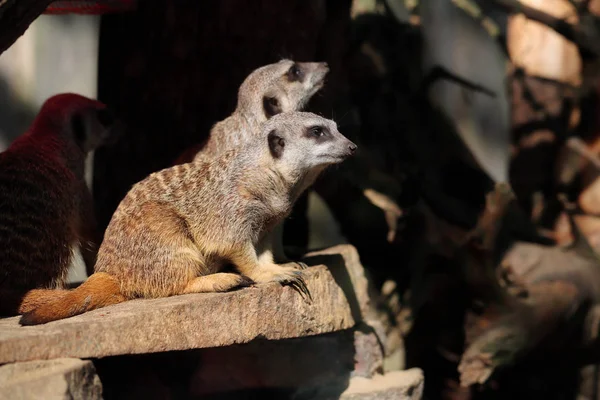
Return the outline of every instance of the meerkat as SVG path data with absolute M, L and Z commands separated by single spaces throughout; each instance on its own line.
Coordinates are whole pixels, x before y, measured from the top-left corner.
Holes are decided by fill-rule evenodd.
M 99 251 L 94 274 L 77 289 L 53 295 L 52 291 L 36 290 L 39 307 L 23 315 L 20 324 L 29 325 L 43 323 L 72 316 L 91 310 L 135 298 L 153 298 L 201 292 L 222 292 L 255 283 L 276 282 L 289 283 L 306 292 L 306 288 L 297 264 L 277 264 L 273 259 L 267 233 L 288 215 L 295 201 L 306 188 L 327 166 L 341 162 L 355 152 L 357 146 L 339 132 L 336 123 L 311 113 L 291 112 L 279 114 L 264 123 L 261 135 L 211 160 L 200 158 L 192 162 L 171 167 L 153 174 L 134 186 L 122 201 L 112 218 Z M 228 264 L 232 265 L 239 273 L 222 272 Z
M 111 137 L 112 116 L 104 104 L 79 95 L 67 93 L 54 96 L 46 100 L 28 132 L 16 139 L 7 150 L 0 154 L 0 315 L 15 315 L 36 305 L 28 300 L 26 294 L 29 290 L 37 288 L 62 288 L 76 251 L 80 251 L 88 270 L 92 270 L 96 256 L 98 241 L 90 193 L 84 178 L 85 157 L 88 153 L 107 141 Z
M 329 68 L 326 62 L 295 62 L 288 59 L 284 59 L 278 62 L 261 67 L 253 71 L 244 81 L 239 88 L 237 106 L 234 112 L 228 118 L 215 124 L 212 129 L 207 140 L 199 145 L 188 149 L 176 160 L 175 164 L 189 162 L 198 157 L 214 157 L 253 138 L 261 133 L 260 125 L 270 118 L 280 113 L 303 110 L 308 102 L 324 85 Z M 283 248 L 283 222 L 274 228 L 270 235 L 274 257 L 279 262 L 286 262 L 291 261 L 286 255 Z

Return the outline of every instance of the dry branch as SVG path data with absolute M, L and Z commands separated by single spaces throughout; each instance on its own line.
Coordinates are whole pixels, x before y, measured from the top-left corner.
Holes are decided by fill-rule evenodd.
M 567 143 L 568 148 L 573 150 L 577 153 L 583 158 L 592 164 L 596 169 L 600 170 L 600 157 L 593 152 L 585 142 L 579 138 L 573 137 L 568 140 Z
M 492 250 L 494 244 L 496 239 L 501 220 L 507 209 L 510 202 L 514 200 L 514 194 L 508 183 L 498 183 L 493 191 L 486 196 L 486 206 L 484 211 L 480 218 L 476 227 L 469 235 L 469 239 L 481 236 L 483 239 L 483 245 L 485 249 Z
M 492 305 L 480 316 L 470 315 L 466 327 L 467 347 L 459 366 L 462 384 L 466 386 L 485 382 L 496 369 L 509 365 L 538 345 L 544 339 L 553 334 L 559 324 L 567 321 L 580 306 L 588 302 L 597 303 L 600 299 L 600 264 L 596 258 L 589 255 L 577 245 L 566 248 L 542 246 L 520 243 L 514 246 L 505 257 L 502 268 L 508 268 L 522 282 L 527 297 L 507 296 L 504 302 Z
M 26 30 L 29 26 L 46 8 L 53 0 L 20 0 L 16 1 L 6 0 L 0 2 L 0 55 L 15 42 Z
M 482 301 L 487 304 L 492 303 L 503 303 L 505 295 L 496 277 L 494 258 L 494 248 L 503 219 L 507 212 L 510 204 L 514 199 L 514 193 L 507 183 L 498 183 L 493 191 L 487 194 L 485 208 L 478 220 L 476 227 L 467 234 L 459 252 L 464 270 L 465 280 L 476 301 Z
M 552 29 L 577 45 L 582 51 L 593 54 L 596 58 L 600 56 L 600 35 L 596 26 L 597 18 L 588 13 L 581 20 L 579 24 L 571 24 L 563 19 L 555 17 L 547 13 L 532 7 L 523 4 L 516 0 L 494 0 L 495 4 L 511 13 L 523 13 L 527 18 L 543 24 Z
M 462 386 L 485 383 L 496 369 L 512 364 L 516 359 L 527 351 L 531 349 L 556 328 L 557 324 L 568 316 L 577 302 L 578 291 L 574 284 L 564 281 L 546 281 L 528 287 L 528 298 L 522 301 L 516 301 L 512 304 L 508 304 L 498 310 L 491 307 L 481 316 L 470 315 L 467 321 L 466 332 L 468 346 L 462 357 L 458 369 Z
M 580 233 L 573 219 L 574 209 L 563 198 L 563 202 L 576 241 L 568 248 L 550 247 L 528 244 L 516 244 L 505 257 L 496 277 L 486 271 L 477 283 L 479 292 L 489 292 L 487 307 L 481 315 L 469 313 L 465 324 L 466 348 L 458 368 L 462 386 L 485 383 L 497 369 L 511 364 L 538 345 L 546 338 L 554 333 L 560 324 L 567 321 L 581 305 L 600 301 L 600 261 L 585 238 Z M 488 271 L 493 268 L 489 255 L 495 240 L 494 230 L 506 204 L 512 199 L 509 186 L 503 186 L 488 195 L 486 209 L 471 237 L 484 237 L 481 250 L 486 249 L 488 254 L 481 252 L 478 260 L 476 249 L 471 248 L 467 262 L 468 271 L 477 271 L 476 267 Z
M 390 243 L 394 241 L 396 236 L 396 232 L 398 227 L 398 219 L 402 217 L 403 213 L 402 210 L 395 201 L 388 196 L 371 188 L 363 189 L 364 196 L 375 206 L 379 208 L 383 211 L 388 227 L 387 239 Z

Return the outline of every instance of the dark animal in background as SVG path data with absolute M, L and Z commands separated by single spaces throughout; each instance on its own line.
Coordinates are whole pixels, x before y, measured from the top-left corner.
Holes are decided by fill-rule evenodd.
M 64 284 L 68 271 L 74 260 L 76 252 L 80 252 L 89 272 L 93 268 L 99 243 L 97 235 L 91 195 L 84 179 L 85 160 L 88 153 L 107 141 L 111 135 L 112 116 L 104 104 L 79 95 L 66 93 L 53 96 L 45 102 L 28 132 L 16 139 L 6 151 L 0 154 L 0 315 L 13 315 L 26 311 L 35 305 L 27 300 L 26 293 L 32 289 L 41 288 L 61 288 Z

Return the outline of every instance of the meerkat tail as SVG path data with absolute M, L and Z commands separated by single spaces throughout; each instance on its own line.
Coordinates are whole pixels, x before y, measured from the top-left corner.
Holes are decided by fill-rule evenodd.
M 56 300 L 71 292 L 67 289 L 34 289 L 25 293 L 22 297 L 19 304 L 18 309 L 18 314 L 24 314 L 33 310 L 45 304 Z
M 49 299 L 55 299 L 62 290 L 46 290 L 42 289 L 38 290 L 28 290 L 0 289 L 0 317 L 9 317 L 18 315 L 37 307 Z M 45 296 L 35 293 L 31 296 L 32 292 L 47 292 L 49 293 Z
M 51 291 L 55 293 L 54 299 L 49 299 L 49 290 L 34 290 L 28 293 L 26 297 L 27 302 L 23 301 L 23 305 L 40 304 L 40 305 L 23 314 L 19 322 L 22 325 L 34 325 L 41 324 L 78 315 L 92 310 L 119 303 L 126 301 L 127 299 L 121 292 L 119 283 L 115 278 L 108 274 L 100 272 L 92 275 L 80 286 L 74 290 L 62 291 Z

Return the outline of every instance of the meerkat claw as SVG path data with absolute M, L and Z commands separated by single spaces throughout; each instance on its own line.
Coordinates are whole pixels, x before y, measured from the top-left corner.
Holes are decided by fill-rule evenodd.
M 287 260 L 287 261 L 281 264 L 280 265 L 293 268 L 297 270 L 304 270 L 308 268 L 308 265 L 305 263 L 301 261 L 293 261 Z
M 242 275 L 242 279 L 239 285 L 240 288 L 244 287 L 248 287 L 254 285 L 255 283 L 252 279 L 244 275 Z
M 302 295 L 302 297 L 312 302 L 312 297 L 310 292 L 304 280 L 301 276 L 298 276 L 294 279 L 289 281 L 288 283 L 291 287 Z
M 304 270 L 308 268 L 308 265 L 306 263 L 299 261 L 295 262 L 291 262 L 292 265 L 296 268 L 300 270 Z
M 288 284 L 294 288 L 294 290 L 298 291 L 303 297 L 309 299 L 312 303 L 312 297 L 301 274 L 302 274 L 301 270 L 308 268 L 307 264 L 303 262 L 288 262 L 288 263 L 281 265 L 285 268 L 290 268 L 294 270 L 289 274 L 278 281 L 283 284 Z

